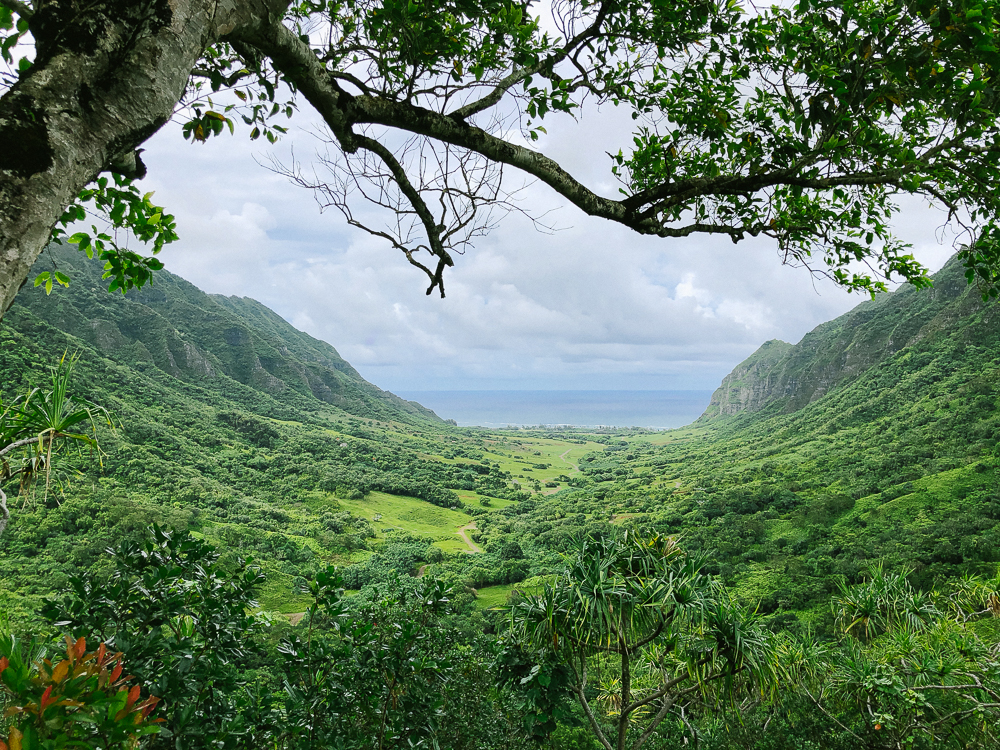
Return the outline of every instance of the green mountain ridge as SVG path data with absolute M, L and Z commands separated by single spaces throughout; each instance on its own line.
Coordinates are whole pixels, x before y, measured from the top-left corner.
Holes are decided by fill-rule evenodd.
M 69 288 L 49 295 L 21 293 L 17 308 L 89 343 L 114 360 L 142 367 L 154 366 L 178 379 L 203 383 L 225 377 L 284 400 L 297 396 L 311 397 L 352 414 L 407 421 L 441 421 L 431 410 L 382 390 L 368 382 L 328 344 L 299 331 L 261 303 L 251 299 L 207 294 L 166 270 L 157 274 L 154 284 L 124 295 L 107 293 L 101 278 L 101 264 L 91 261 L 71 247 L 54 245 L 46 250 L 35 266 L 34 273 L 57 266 L 74 280 Z
M 699 421 L 704 422 L 738 413 L 777 409 L 787 413 L 800 409 L 927 337 L 966 326 L 990 325 L 992 318 L 974 324 L 971 319 L 984 308 L 978 290 L 967 285 L 962 265 L 954 256 L 934 277 L 934 286 L 926 291 L 907 286 L 862 303 L 847 313 L 810 331 L 795 346 L 776 340 L 768 341 L 724 378 Z
M 302 608 L 293 586 L 295 577 L 313 575 L 319 566 L 366 556 L 384 528 L 372 526 L 385 504 L 406 509 L 398 526 L 420 532 L 424 545 L 438 541 L 448 549 L 467 549 L 454 530 L 470 521 L 454 488 L 475 486 L 476 470 L 444 463 L 465 450 L 446 444 L 443 436 L 450 427 L 430 411 L 367 383 L 331 346 L 294 329 L 272 311 L 250 299 L 209 296 L 172 274 L 159 273 L 152 288 L 110 295 L 99 264 L 68 248 L 51 248 L 34 270 L 50 270 L 54 262 L 73 282 L 47 296 L 41 288 L 25 287 L 0 326 L 0 395 L 5 402 L 32 387 L 45 386 L 50 368 L 66 353 L 76 358 L 71 393 L 111 409 L 118 428 L 97 427 L 104 456 L 92 452 L 60 454 L 50 492 L 44 482 L 19 490 L 16 481 L 4 484 L 11 501 L 12 520 L 0 541 L 0 612 L 20 622 L 32 622 L 42 597 L 62 587 L 73 572 L 101 565 L 104 549 L 121 539 L 140 538 L 149 522 L 191 530 L 232 553 L 253 554 L 269 574 L 262 598 L 268 608 Z M 492 495 L 507 493 L 505 480 L 480 469 L 486 479 L 497 480 Z

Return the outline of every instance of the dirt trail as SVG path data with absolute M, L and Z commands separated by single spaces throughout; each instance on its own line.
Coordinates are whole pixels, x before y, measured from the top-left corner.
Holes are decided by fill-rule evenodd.
M 575 472 L 579 472 L 580 470 L 578 464 L 568 461 L 566 457 L 570 452 L 573 448 L 569 449 L 559 456 L 560 460 L 572 467 Z
M 465 532 L 477 529 L 475 521 L 473 521 L 468 524 L 458 529 L 456 533 L 460 536 L 469 548 L 472 553 L 480 553 L 484 551 L 470 539 Z
M 417 572 L 417 576 L 415 577 L 423 577 L 425 574 L 428 567 L 428 564 L 424 564 L 419 567 Z

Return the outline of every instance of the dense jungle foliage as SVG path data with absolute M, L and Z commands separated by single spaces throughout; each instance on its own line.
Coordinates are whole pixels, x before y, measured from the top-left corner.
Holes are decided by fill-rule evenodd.
M 710 748 L 988 747 L 997 745 L 1000 588 L 1000 454 L 997 449 L 1000 340 L 996 309 L 966 286 L 956 263 L 939 272 L 932 290 L 907 289 L 875 300 L 816 330 L 798 345 L 774 347 L 761 366 L 734 370 L 699 423 L 668 432 L 462 429 L 367 383 L 330 347 L 297 331 L 253 300 L 209 296 L 165 272 L 143 291 L 108 296 L 93 264 L 56 246 L 41 263 L 72 268 L 73 286 L 50 295 L 25 289 L 0 328 L 0 390 L 5 404 L 34 386 L 44 389 L 65 351 L 76 356 L 70 387 L 75 397 L 109 409 L 114 426 L 95 420 L 99 450 L 62 451 L 32 482 L 5 482 L 12 518 L 0 541 L 0 686 L 10 748 L 62 747 L 73 740 L 107 748 L 132 733 L 149 747 L 553 747 L 673 747 L 686 741 Z M 76 721 L 85 712 L 112 718 L 99 725 Z

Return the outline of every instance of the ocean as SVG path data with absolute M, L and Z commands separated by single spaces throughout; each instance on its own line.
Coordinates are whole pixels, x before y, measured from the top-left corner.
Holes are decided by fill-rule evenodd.
M 519 390 L 515 391 L 396 391 L 402 398 L 420 403 L 444 419 L 453 419 L 461 426 L 478 426 L 492 428 L 512 426 L 642 427 L 660 429 L 682 427 L 697 419 L 709 404 L 712 390 L 606 391 L 539 391 Z

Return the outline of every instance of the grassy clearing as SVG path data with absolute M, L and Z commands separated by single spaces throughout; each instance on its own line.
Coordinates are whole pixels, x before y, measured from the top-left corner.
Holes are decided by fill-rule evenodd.
M 435 545 L 447 552 L 464 551 L 468 548 L 457 534 L 457 529 L 470 521 L 470 517 L 463 512 L 439 507 L 418 499 L 372 492 L 360 500 L 336 500 L 342 509 L 372 521 L 378 540 L 385 540 L 387 531 L 396 529 L 432 539 Z
M 570 477 L 579 474 L 578 462 L 585 454 L 604 448 L 601 444 L 589 441 L 581 445 L 577 441 L 542 438 L 522 437 L 516 434 L 504 433 L 505 440 L 488 441 L 488 446 L 484 452 L 484 457 L 494 462 L 498 462 L 503 471 L 510 472 L 514 480 L 526 489 L 530 489 L 532 482 L 537 481 L 541 484 L 554 481 L 561 475 Z M 536 468 L 544 463 L 548 468 Z
M 530 595 L 538 593 L 546 583 L 552 584 L 556 576 L 550 575 L 546 576 L 536 576 L 516 584 L 507 584 L 485 587 L 476 590 L 477 598 L 474 605 L 476 609 L 488 609 L 505 605 L 511 592 L 516 589 Z
M 470 507 L 481 507 L 480 495 L 473 491 L 465 490 L 455 490 L 464 504 Z M 489 506 L 486 506 L 488 510 L 497 510 L 512 505 L 514 501 L 491 497 L 488 498 Z
M 649 434 L 645 434 L 632 439 L 633 441 L 637 441 L 654 445 L 664 445 L 672 443 L 681 442 L 694 438 L 701 438 L 710 432 L 711 428 L 706 426 L 698 426 L 694 427 L 686 427 Z
M 293 576 L 267 565 L 264 569 L 265 581 L 261 589 L 259 598 L 260 606 L 264 611 L 277 612 L 285 614 L 302 612 L 313 602 L 308 594 L 297 593 L 292 589 Z
M 514 584 L 501 585 L 486 587 L 477 590 L 477 597 L 474 604 L 475 609 L 489 609 L 504 606 L 507 602 L 509 595 L 517 585 Z

